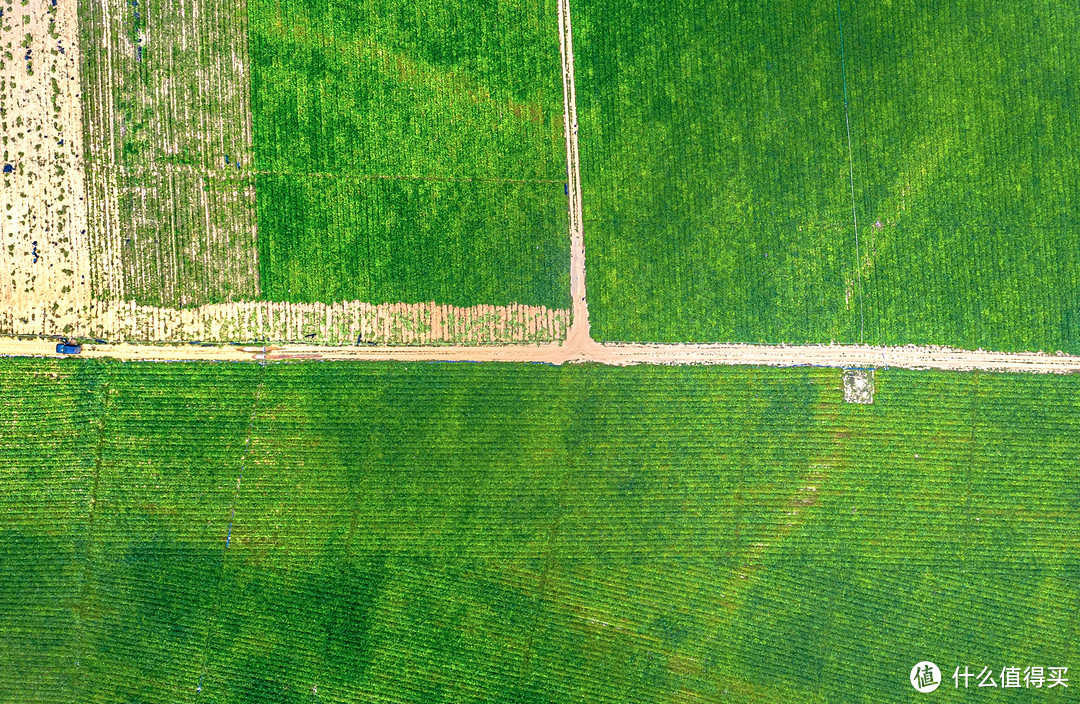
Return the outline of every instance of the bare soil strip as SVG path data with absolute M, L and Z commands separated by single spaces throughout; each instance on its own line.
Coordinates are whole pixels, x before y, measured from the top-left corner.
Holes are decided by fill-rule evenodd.
M 814 366 L 848 368 L 854 367 L 875 368 L 934 369 L 958 371 L 979 370 L 1005 372 L 1071 373 L 1080 371 L 1080 356 L 1039 353 L 1007 353 L 979 350 L 973 351 L 930 346 L 879 347 L 856 345 L 810 345 L 782 346 L 727 344 L 687 344 L 675 345 L 599 344 L 599 353 L 586 360 L 616 365 L 642 364 L 733 364 L 775 366 Z
M 567 363 L 596 363 L 617 366 L 644 364 L 683 365 L 749 365 L 783 367 L 797 366 L 898 368 L 920 370 L 1023 372 L 1068 374 L 1080 372 L 1080 356 L 1037 353 L 1009 353 L 961 350 L 941 347 L 875 347 L 851 345 L 770 346 L 731 344 L 679 345 L 597 344 L 591 341 L 586 350 L 569 344 L 464 346 L 330 346 L 295 344 L 277 345 L 204 345 L 84 344 L 82 356 L 126 360 L 183 361 L 392 361 L 503 362 L 560 364 Z M 55 340 L 1 337 L 0 356 L 55 356 Z
M 585 278 L 585 251 L 583 237 L 583 216 L 580 183 L 578 132 L 574 78 L 573 52 L 569 0 L 558 0 L 558 11 L 564 97 L 564 127 L 567 149 L 567 168 L 569 199 L 569 224 L 571 244 L 571 274 L 572 324 L 567 340 L 568 346 L 587 348 L 591 343 L 589 328 Z
M 411 304 L 401 303 L 374 304 L 358 301 L 339 302 L 334 304 L 251 301 L 207 305 L 182 309 L 142 306 L 133 302 L 95 301 L 90 305 L 90 322 L 84 336 L 116 342 L 192 342 L 240 343 L 271 340 L 277 342 L 293 341 L 311 344 L 345 345 L 359 342 L 389 345 L 488 345 L 514 343 L 548 343 L 565 339 L 570 322 L 570 311 L 534 306 L 489 306 L 456 307 L 432 302 Z

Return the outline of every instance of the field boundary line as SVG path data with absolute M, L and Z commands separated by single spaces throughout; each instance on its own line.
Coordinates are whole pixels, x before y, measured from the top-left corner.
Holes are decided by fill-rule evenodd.
M 846 62 L 843 33 L 840 0 L 837 0 L 837 15 L 840 39 L 841 61 L 848 158 L 849 156 L 849 179 L 854 230 L 856 255 L 856 264 L 855 268 L 858 284 L 860 327 L 859 341 L 861 345 L 864 340 L 864 290 L 858 228 L 856 200 L 854 186 L 853 153 L 850 124 L 850 113 L 848 93 L 846 78 Z

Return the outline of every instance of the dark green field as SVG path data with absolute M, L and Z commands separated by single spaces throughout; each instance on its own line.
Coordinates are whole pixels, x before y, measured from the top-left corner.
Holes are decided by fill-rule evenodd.
M 855 259 L 851 238 L 850 194 L 834 8 L 827 4 L 795 3 L 747 7 L 711 0 L 613 3 L 585 0 L 572 6 L 590 311 L 593 335 L 600 340 L 678 341 L 731 340 L 762 342 L 858 338 L 857 299 L 844 299 Z
M 1080 177 L 1077 82 L 1080 63 L 1080 11 L 1075 4 L 1056 0 L 1021 6 L 1008 2 L 769 3 L 759 6 L 721 0 L 652 3 L 582 0 L 573 6 L 590 309 L 595 337 L 606 340 L 694 341 L 928 343 L 1010 350 L 1080 351 L 1080 232 L 1072 186 Z M 845 74 L 850 117 L 851 160 L 844 103 Z
M 303 301 L 436 302 L 459 305 L 520 303 L 560 308 L 569 306 L 566 171 L 555 0 L 518 0 L 508 3 L 443 2 L 421 6 L 396 0 L 359 4 L 339 1 L 252 0 L 248 4 L 259 235 L 260 279 L 263 298 Z
M 1074 186 L 1080 178 L 1080 93 L 1080 6 L 1070 2 L 1042 1 L 1021 5 L 1003 0 L 971 0 L 958 3 L 893 3 L 891 7 L 845 2 L 844 17 L 855 158 L 855 182 L 865 262 L 867 341 L 885 344 L 927 342 L 1007 350 L 1034 349 L 1080 351 L 1080 218 Z
M 627 368 L 472 365 L 151 365 L 7 360 L 0 370 L 0 441 L 4 507 L 0 529 L 0 699 L 7 701 L 205 701 L 596 702 L 734 701 L 741 702 L 907 701 L 916 696 L 906 679 L 913 663 L 930 658 L 947 673 L 941 696 L 972 697 L 951 691 L 953 667 L 1074 666 L 1078 660 L 1080 511 L 1080 383 L 1076 378 L 879 371 L 874 406 L 843 405 L 838 371 L 817 369 Z M 1060 700 L 1045 690 L 1019 698 Z

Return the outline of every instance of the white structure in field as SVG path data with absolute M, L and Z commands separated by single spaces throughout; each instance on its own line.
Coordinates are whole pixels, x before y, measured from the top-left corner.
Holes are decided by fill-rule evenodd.
M 873 404 L 875 385 L 874 369 L 846 368 L 843 371 L 843 386 L 845 402 L 850 403 Z

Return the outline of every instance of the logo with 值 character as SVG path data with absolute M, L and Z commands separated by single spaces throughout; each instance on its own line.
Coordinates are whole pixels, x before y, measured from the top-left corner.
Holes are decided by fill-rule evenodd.
M 932 692 L 938 688 L 941 682 L 941 674 L 939 669 L 933 662 L 927 661 L 923 661 L 916 664 L 912 669 L 910 675 L 910 680 L 913 687 L 918 691 L 922 693 L 927 693 Z

